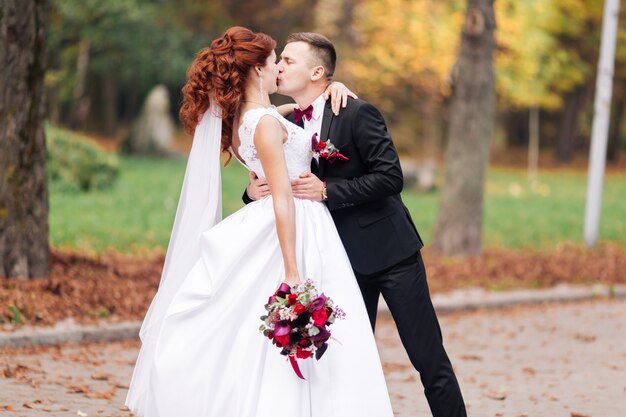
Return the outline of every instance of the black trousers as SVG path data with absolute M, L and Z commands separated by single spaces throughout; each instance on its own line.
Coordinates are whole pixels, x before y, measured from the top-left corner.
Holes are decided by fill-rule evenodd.
M 441 329 L 430 297 L 423 260 L 419 251 L 417 254 L 383 271 L 370 275 L 356 274 L 373 330 L 375 325 L 379 295 L 382 294 L 396 323 L 401 340 L 415 369 L 419 372 L 429 406 L 434 417 L 463 417 L 467 415 L 460 388 L 449 359 L 443 345 Z

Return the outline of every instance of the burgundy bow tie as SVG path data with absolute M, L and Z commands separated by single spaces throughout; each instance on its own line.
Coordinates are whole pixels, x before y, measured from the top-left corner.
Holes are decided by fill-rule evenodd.
M 294 109 L 294 121 L 297 125 L 298 124 L 302 121 L 303 117 L 308 121 L 310 121 L 312 117 L 313 110 L 313 106 L 312 104 L 303 110 L 298 108 Z

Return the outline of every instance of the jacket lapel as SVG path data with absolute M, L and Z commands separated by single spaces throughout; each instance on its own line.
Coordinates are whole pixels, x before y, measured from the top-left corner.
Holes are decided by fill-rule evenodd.
M 328 137 L 334 114 L 333 116 L 330 100 L 327 100 L 325 104 L 322 122 L 320 136 L 320 140 L 326 141 L 330 138 Z M 325 169 L 328 162 L 325 158 L 319 158 L 319 176 L 322 180 L 325 176 Z
M 294 118 L 294 113 L 292 112 L 286 116 L 286 119 L 291 122 L 302 128 L 304 127 L 303 119 L 302 121 L 301 119 L 299 123 L 295 123 Z

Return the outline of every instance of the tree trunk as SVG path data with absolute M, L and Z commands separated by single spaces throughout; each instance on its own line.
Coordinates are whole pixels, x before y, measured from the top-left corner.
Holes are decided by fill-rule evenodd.
M 616 80 L 616 85 L 614 91 L 614 106 L 611 115 L 608 143 L 607 156 L 607 160 L 612 163 L 618 162 L 621 137 L 621 126 L 623 118 L 625 114 L 626 104 L 626 82 L 623 80 Z
M 482 226 L 484 181 L 494 121 L 495 93 L 493 62 L 495 19 L 492 0 L 468 0 L 458 61 L 450 114 L 450 126 L 446 156 L 446 172 L 441 194 L 440 207 L 435 230 L 434 249 L 447 255 L 471 255 L 480 253 L 482 249 Z
M 116 74 L 112 71 L 108 71 L 103 76 L 103 117 L 104 123 L 103 130 L 106 136 L 114 140 L 116 134 L 118 117 L 117 116 L 118 112 L 117 101 L 117 79 Z
M 556 157 L 559 162 L 570 162 L 573 156 L 577 129 L 577 121 L 585 96 L 585 88 L 581 86 L 567 94 L 563 116 L 559 132 Z
M 87 91 L 87 84 L 89 61 L 90 51 L 91 47 L 90 42 L 86 40 L 82 40 L 79 45 L 79 50 L 77 60 L 77 65 L 76 80 L 73 92 L 71 118 L 71 126 L 75 129 L 80 130 L 84 130 L 89 116 L 90 104 L 90 100 L 86 93 Z
M 25 278 L 46 275 L 48 266 L 48 204 L 44 117 L 45 113 L 44 88 L 46 33 L 49 8 L 48 0 L 3 0 L 0 4 L 0 92 L 0 181 L 0 276 Z
M 126 87 L 122 87 L 123 94 L 124 100 L 123 99 L 124 107 L 123 113 L 124 115 L 124 122 L 127 124 L 131 124 L 136 118 L 139 112 L 139 92 L 138 81 L 133 79 Z
M 423 107 L 423 114 L 429 119 L 425 122 L 422 142 L 422 155 L 426 158 L 435 158 L 440 155 L 440 145 L 441 141 L 440 139 L 441 119 L 440 115 L 442 111 L 439 98 L 434 94 L 428 94 L 422 101 Z
M 536 106 L 534 106 L 529 109 L 529 132 L 528 159 L 528 179 L 532 189 L 534 190 L 538 184 L 538 170 L 539 160 L 540 138 L 540 109 Z
M 513 111 L 515 110 L 510 110 L 505 113 L 504 121 L 506 136 L 506 146 L 508 150 L 516 147 L 526 146 L 529 141 L 529 128 L 528 112 L 525 110 Z

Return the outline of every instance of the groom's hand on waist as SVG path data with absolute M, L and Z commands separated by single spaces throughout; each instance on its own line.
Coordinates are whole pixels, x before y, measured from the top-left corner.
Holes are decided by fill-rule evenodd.
M 315 201 L 322 201 L 324 193 L 325 185 L 320 179 L 309 171 L 306 171 L 301 174 L 299 178 L 291 181 L 292 189 L 292 193 L 295 198 L 307 199 Z
M 257 177 L 256 173 L 249 171 L 250 182 L 246 189 L 248 196 L 253 200 L 258 200 L 262 199 L 266 197 L 270 194 L 269 186 L 266 179 L 261 179 Z

